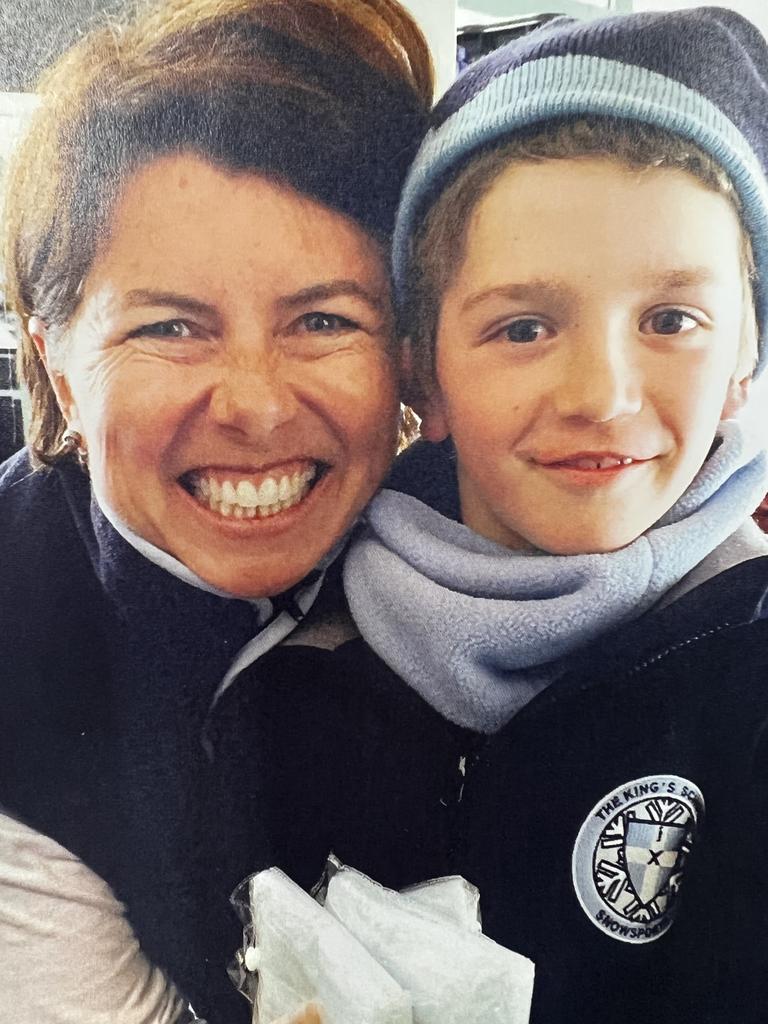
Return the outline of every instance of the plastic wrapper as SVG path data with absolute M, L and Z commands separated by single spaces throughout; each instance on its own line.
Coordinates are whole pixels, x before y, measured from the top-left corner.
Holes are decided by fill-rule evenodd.
M 341 868 L 329 879 L 324 905 L 412 997 L 414 1024 L 528 1024 L 533 985 L 534 966 L 530 960 L 499 945 L 480 933 L 447 921 L 444 908 L 424 901 L 425 886 L 416 891 L 398 893 L 384 888 L 351 868 Z
M 451 876 L 424 882 L 401 891 L 402 895 L 409 898 L 411 902 L 455 925 L 468 931 L 477 933 L 481 933 L 481 922 L 478 889 L 460 876 Z
M 431 1024 L 528 1024 L 534 968 L 529 960 L 494 943 L 481 933 L 478 890 L 458 876 L 428 881 L 398 893 L 385 888 L 331 857 L 313 899 L 276 868 L 252 876 L 237 889 L 232 899 L 244 924 L 244 942 L 232 975 L 236 985 L 252 1001 L 254 1024 Z
M 282 1017 L 290 1017 L 309 1004 L 326 1024 L 412 1024 L 410 997 L 347 930 L 279 869 L 273 868 L 252 876 L 236 891 L 233 901 L 245 923 L 245 945 L 240 958 L 240 986 L 254 1003 L 253 1024 L 272 1024 Z

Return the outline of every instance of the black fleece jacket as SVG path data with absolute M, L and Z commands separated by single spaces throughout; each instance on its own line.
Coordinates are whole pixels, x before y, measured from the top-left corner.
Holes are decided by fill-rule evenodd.
M 303 631 L 245 671 L 209 714 L 208 704 L 235 645 L 254 628 L 241 601 L 223 609 L 157 578 L 137 562 L 127 574 L 135 600 L 119 602 L 92 557 L 86 481 L 71 467 L 29 477 L 18 462 L 0 475 L 0 615 L 4 624 L 0 714 L 0 805 L 70 848 L 114 886 L 148 955 L 165 968 L 211 1024 L 247 1022 L 249 1008 L 230 986 L 224 967 L 240 935 L 226 898 L 245 874 L 276 863 L 307 888 L 316 881 L 329 851 L 393 888 L 458 871 L 479 886 L 486 934 L 535 960 L 534 1024 L 605 1021 L 748 1022 L 763 1020 L 768 981 L 768 599 L 768 558 L 753 559 L 709 581 L 672 604 L 602 639 L 574 657 L 569 672 L 537 697 L 497 734 L 487 739 L 449 725 L 388 669 L 358 637 L 318 646 L 324 624 L 345 614 L 338 578 L 331 576 Z M 184 615 L 190 616 L 181 640 L 171 635 Z M 217 636 L 232 645 L 208 651 Z

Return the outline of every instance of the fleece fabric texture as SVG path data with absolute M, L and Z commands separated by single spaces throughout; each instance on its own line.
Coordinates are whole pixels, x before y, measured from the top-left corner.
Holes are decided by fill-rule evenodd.
M 228 893 L 249 872 L 276 863 L 305 888 L 317 881 L 329 850 L 393 889 L 456 872 L 480 886 L 485 934 L 537 963 L 532 1024 L 572 1024 L 578 1021 L 763 1024 L 766 964 L 764 859 L 768 841 L 767 659 L 768 559 L 754 559 L 709 581 L 670 606 L 628 624 L 569 659 L 569 669 L 491 738 L 452 725 L 390 671 L 359 637 L 332 649 L 282 644 L 248 667 L 222 696 L 210 723 L 210 756 L 183 765 L 174 758 L 174 735 L 190 725 L 146 716 L 143 747 L 116 752 L 112 740 L 138 692 L 129 687 L 121 704 L 109 665 L 110 646 L 98 623 L 104 591 L 92 589 L 65 495 L 73 492 L 56 471 L 25 480 L 0 473 L 0 566 L 0 615 L 4 623 L 0 755 L 0 803 L 23 805 L 36 828 L 69 838 L 63 845 L 89 860 L 126 900 L 130 920 L 152 962 L 162 962 L 209 1024 L 248 1024 L 251 1009 L 226 979 L 226 963 L 240 939 L 239 923 L 227 903 Z M 587 917 L 575 896 L 571 867 L 575 838 L 591 809 L 617 786 L 664 771 L 692 781 L 704 794 L 707 821 L 686 872 L 673 928 L 655 941 L 635 945 L 619 940 Z M 147 812 L 146 829 L 134 834 L 137 804 L 130 791 L 135 757 L 146 757 L 158 791 Z M 331 573 L 314 609 L 335 622 L 344 605 Z M 168 656 L 198 681 L 195 653 L 173 648 Z M 186 846 L 177 846 L 180 815 L 199 818 Z M 162 657 L 140 684 L 141 693 L 162 684 Z M 169 789 L 165 761 L 181 789 Z
M 0 615 L 3 621 L 2 700 L 0 727 L 6 739 L 0 751 L 0 807 L 66 848 L 108 883 L 125 908 L 146 958 L 166 971 L 196 1008 L 220 1001 L 235 1008 L 225 1020 L 236 1021 L 241 998 L 233 989 L 220 962 L 208 953 L 216 930 L 231 926 L 226 892 L 214 898 L 209 844 L 216 836 L 207 795 L 212 769 L 200 739 L 216 688 L 236 653 L 258 630 L 258 617 L 249 602 L 223 599 L 187 584 L 152 564 L 119 536 L 91 502 L 89 479 L 73 464 L 32 472 L 23 451 L 0 470 Z
M 721 441 L 685 493 L 652 529 L 624 548 L 611 553 L 558 556 L 535 550 L 511 551 L 446 518 L 413 497 L 386 489 L 374 499 L 367 513 L 368 530 L 351 546 L 344 572 L 345 588 L 353 617 L 365 640 L 399 676 L 451 722 L 484 733 L 494 733 L 563 670 L 563 660 L 611 629 L 640 616 L 740 527 L 758 504 L 768 485 L 768 457 L 735 420 L 723 423 Z
M 480 888 L 484 934 L 536 962 L 532 1024 L 687 1022 L 764 1024 L 768 949 L 764 940 L 768 895 L 762 868 L 768 843 L 768 620 L 768 558 L 757 557 L 731 568 L 675 601 L 609 633 L 569 658 L 567 670 L 492 736 L 481 736 L 452 725 L 384 664 L 359 637 L 331 650 L 281 645 L 245 671 L 224 696 L 218 711 L 216 743 L 235 772 L 225 791 L 243 803 L 237 816 L 244 834 L 227 834 L 226 848 L 247 871 L 247 849 L 268 855 L 304 887 L 314 883 L 327 850 L 389 887 L 399 888 L 431 878 L 461 873 Z M 572 870 L 576 840 L 583 824 L 617 787 L 632 789 L 641 779 L 658 786 L 660 776 L 677 776 L 703 793 L 705 815 L 684 870 L 671 928 L 661 935 L 666 910 L 640 907 L 633 919 L 611 924 L 612 885 L 592 915 L 578 901 Z M 630 810 L 647 819 L 643 800 L 598 820 L 601 831 L 623 825 Z M 646 921 L 656 938 L 636 943 L 621 940 L 621 934 Z M 300 817 L 275 847 L 285 803 Z M 596 865 L 597 836 L 580 861 Z M 675 818 L 679 805 L 660 802 L 659 812 Z M 403 606 L 412 607 L 411 595 L 402 593 Z
M 652 125 L 689 140 L 708 152 L 729 176 L 739 196 L 756 261 L 755 303 L 761 330 L 759 373 L 766 360 L 764 338 L 768 323 L 768 132 L 768 45 L 758 29 L 737 13 L 713 7 L 688 10 L 617 15 L 584 23 L 561 17 L 489 54 L 462 74 L 434 109 L 430 129 L 411 168 L 403 190 L 393 242 L 393 266 L 397 297 L 402 305 L 407 301 L 411 240 L 426 211 L 446 183 L 475 152 L 544 122 L 590 116 L 617 118 Z
M 253 694 L 248 689 L 250 670 L 236 689 L 255 700 L 261 730 L 237 713 L 227 718 L 227 692 L 212 702 L 237 653 L 249 649 L 261 623 L 260 612 L 250 602 L 222 597 L 176 576 L 141 553 L 113 527 L 93 501 L 89 480 L 72 462 L 33 472 L 25 451 L 0 466 L 0 616 L 4 628 L 0 664 L 0 809 L 52 841 L 37 848 L 45 874 L 44 851 L 59 846 L 73 855 L 78 880 L 96 875 L 112 890 L 115 901 L 93 900 L 91 931 L 70 930 L 66 961 L 81 968 L 67 993 L 109 973 L 110 964 L 91 967 L 88 935 L 117 929 L 125 937 L 124 957 L 133 957 L 136 938 L 146 962 L 164 971 L 179 992 L 209 1024 L 248 1024 L 251 1008 L 230 982 L 226 968 L 241 939 L 241 926 L 228 900 L 234 888 L 249 872 L 278 863 L 308 886 L 316 882 L 337 833 L 333 794 L 338 793 L 342 759 L 333 737 L 317 725 L 328 718 L 328 680 L 307 672 L 309 694 L 268 671 Z M 288 615 L 294 625 L 307 609 L 301 586 L 273 600 L 275 619 L 258 634 L 259 641 Z M 33 954 L 35 909 L 23 901 L 29 912 L 19 924 L 17 941 L 24 944 L 31 974 L 41 969 Z M 11 1007 L 0 986 L 0 1020 L 21 1018 L 35 1007 L 35 998 Z M 58 1005 L 63 1016 L 73 1008 L 66 992 Z M 336 715 L 346 728 L 347 708 Z M 337 567 L 332 586 L 342 590 Z
M 357 789 L 364 782 L 377 792 L 380 776 L 359 777 L 357 754 L 363 720 L 390 750 L 409 707 L 424 704 L 405 686 L 405 704 L 391 701 L 389 691 L 371 686 L 357 646 L 345 643 L 341 651 L 279 645 L 245 668 L 211 709 L 212 696 L 234 653 L 256 630 L 256 613 L 248 602 L 223 599 L 182 581 L 141 556 L 91 507 L 89 481 L 74 464 L 32 473 L 23 452 L 0 468 L 0 619 L 3 624 L 0 717 L 0 809 L 52 841 L 105 882 L 124 907 L 128 926 L 123 929 L 113 900 L 97 916 L 102 927 L 105 913 L 124 930 L 126 957 L 135 949 L 131 930 L 148 962 L 162 969 L 208 1024 L 249 1024 L 252 1009 L 231 983 L 226 968 L 242 939 L 242 929 L 228 898 L 248 873 L 277 864 L 307 889 L 318 880 L 331 849 L 355 862 L 356 842 L 368 834 L 372 816 Z M 436 849 L 436 818 L 443 821 L 442 784 L 459 757 L 449 739 L 458 731 L 425 706 L 429 721 L 412 751 L 429 755 L 429 797 L 424 804 L 398 782 L 414 776 L 407 758 L 397 759 L 402 776 L 383 782 L 424 820 L 418 841 L 404 806 L 402 827 L 389 819 L 393 832 L 404 841 L 398 859 L 390 847 L 377 842 L 392 881 L 416 882 L 443 872 L 442 845 Z M 339 570 L 329 571 L 316 607 L 338 619 L 345 608 Z M 79 935 L 72 931 L 67 960 L 80 966 L 76 983 L 84 990 L 96 976 Z M 34 957 L 35 935 L 28 916 L 17 931 L 38 980 L 47 972 Z M 34 999 L 10 1007 L 0 989 L 0 1021 L 21 1016 Z

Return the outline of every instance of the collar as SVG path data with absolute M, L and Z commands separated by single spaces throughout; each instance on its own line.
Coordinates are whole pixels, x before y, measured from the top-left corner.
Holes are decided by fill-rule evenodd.
M 136 551 L 152 563 L 182 582 L 207 593 L 228 600 L 247 600 L 256 614 L 260 633 L 240 651 L 215 696 L 215 701 L 222 694 L 236 674 L 288 635 L 308 612 L 321 589 L 326 570 L 337 558 L 347 543 L 346 536 L 321 560 L 317 567 L 294 586 L 274 597 L 243 599 L 211 585 L 174 557 L 139 535 L 123 522 L 105 501 L 94 496 L 93 501 L 112 528 Z
M 156 546 L 133 531 L 128 525 L 124 523 L 104 500 L 94 495 L 94 500 L 104 516 L 113 528 L 128 544 L 152 563 L 171 575 L 193 587 L 221 598 L 238 600 L 236 596 L 209 584 L 172 555 Z M 268 598 L 256 598 L 249 601 L 257 615 L 259 623 L 266 622 L 272 615 L 272 601 Z
M 232 645 L 232 654 L 209 703 L 211 708 L 240 673 L 288 636 L 310 610 L 322 588 L 326 572 L 346 547 L 348 536 L 343 537 L 307 576 L 286 591 L 273 597 L 243 600 L 210 585 L 177 559 L 140 536 L 123 522 L 106 502 L 97 498 L 82 471 L 72 468 L 72 472 L 64 474 L 72 508 L 101 584 L 120 610 L 123 618 L 129 622 L 147 619 L 149 601 L 155 616 L 189 614 L 197 621 L 209 623 L 210 645 L 215 645 L 214 635 L 217 628 L 225 628 L 226 635 L 217 637 L 220 642 Z M 84 517 L 77 511 L 90 499 L 90 516 Z M 237 628 L 230 632 L 230 620 L 237 622 Z
M 352 615 L 364 639 L 390 667 L 448 719 L 461 726 L 492 734 L 569 667 L 574 657 L 594 641 L 644 615 L 731 536 L 747 519 L 765 493 L 768 459 L 757 439 L 734 420 L 721 423 L 720 440 L 688 489 L 659 522 L 628 546 L 610 553 L 561 556 L 532 551 L 513 552 L 486 539 L 408 495 L 385 490 L 368 506 L 368 530 L 351 548 L 343 577 Z M 723 567 L 713 564 L 710 571 L 721 572 Z

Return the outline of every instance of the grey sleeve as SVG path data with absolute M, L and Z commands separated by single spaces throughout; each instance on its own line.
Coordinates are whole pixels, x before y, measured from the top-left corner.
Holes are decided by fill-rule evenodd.
M 0 1020 L 13 1020 L 15 1024 L 163 1024 L 173 1024 L 181 1019 L 185 1005 L 167 977 L 144 957 L 121 904 L 104 881 L 58 843 L 0 812 Z

